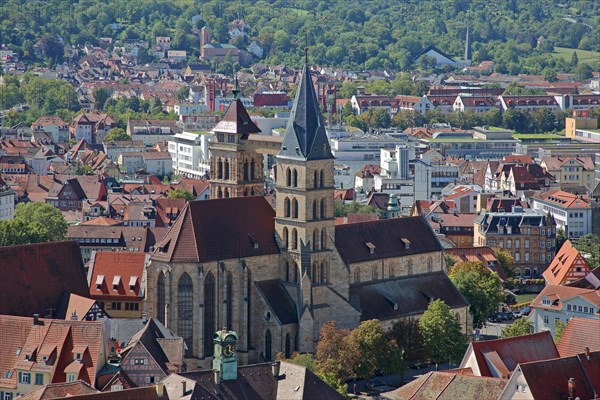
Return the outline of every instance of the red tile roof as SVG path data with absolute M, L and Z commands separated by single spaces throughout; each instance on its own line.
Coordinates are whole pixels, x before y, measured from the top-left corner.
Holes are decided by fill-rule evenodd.
M 495 400 L 499 397 L 507 383 L 507 379 L 502 379 L 470 376 L 457 373 L 453 371 L 432 371 L 403 386 L 398 389 L 383 394 L 384 398 L 392 400 L 425 400 L 433 399 L 440 400 L 445 399 L 449 400 L 464 399 Z
M 106 217 L 98 217 L 81 223 L 80 225 L 92 225 L 109 226 L 120 225 L 124 222 L 118 221 L 114 219 Z
M 583 352 L 586 346 L 593 352 L 600 351 L 600 320 L 587 318 L 574 317 L 569 320 L 565 329 L 557 345 L 558 351 L 561 357 L 569 357 Z
M 65 291 L 77 294 L 85 297 L 88 293 L 86 277 L 79 247 L 76 242 L 66 241 L 14 246 L 0 247 L 0 266 L 2 278 L 0 280 L 0 314 L 30 316 L 37 312 L 41 317 L 47 315 L 49 310 L 57 307 Z
M 11 340 L 11 347 L 4 343 L 0 348 L 0 359 L 4 360 L 1 365 L 3 377 L 5 371 L 18 369 L 47 370 L 53 374 L 52 383 L 66 382 L 66 377 L 65 369 L 74 370 L 76 366 L 79 372 L 78 378 L 93 386 L 95 382 L 96 375 L 102 362 L 100 348 L 104 342 L 102 322 L 62 320 L 52 319 L 40 319 L 36 326 L 32 317 L 23 317 L 0 315 L 0 337 L 4 339 L 17 332 L 13 330 L 17 327 L 23 331 L 16 334 L 18 338 Z M 73 361 L 75 352 L 81 352 L 81 361 Z M 42 359 L 45 354 L 50 356 L 47 361 Z M 2 378 L 0 385 L 9 384 Z M 70 365 L 74 362 L 81 365 Z M 16 371 L 11 379 L 15 379 Z
M 563 307 L 562 302 L 566 300 L 577 296 L 585 300 L 594 305 L 597 309 L 597 313 L 600 313 L 600 291 L 592 289 L 588 289 L 568 286 L 562 286 L 549 284 L 537 295 L 531 303 L 531 308 L 540 308 L 554 310 L 559 310 Z M 542 301 L 545 297 L 552 300 L 552 305 L 547 305 L 543 304 Z
M 560 190 L 554 190 L 544 193 L 537 193 L 534 197 L 562 208 L 578 208 L 576 209 L 585 208 L 591 208 L 591 198 L 578 195 Z
M 19 398 L 19 400 L 41 400 L 60 399 L 72 396 L 87 395 L 99 392 L 81 379 L 74 382 L 60 383 L 54 383 L 45 385 Z
M 519 367 L 527 383 L 529 391 L 534 399 L 565 399 L 569 398 L 569 394 L 568 385 L 569 379 L 573 378 L 575 382 L 575 392 L 573 398 L 588 399 L 592 399 L 597 398 L 595 394 L 600 393 L 600 352 L 592 352 L 589 361 L 583 353 L 572 357 L 558 358 L 541 361 L 525 363 L 520 364 Z
M 557 285 L 567 284 L 585 277 L 591 270 L 591 268 L 586 260 L 572 244 L 570 240 L 566 240 L 552 261 L 548 268 L 544 271 L 543 276 L 548 284 Z
M 279 249 L 275 241 L 274 210 L 263 196 L 195 201 L 189 202 L 185 207 L 179 217 L 162 240 L 157 245 L 151 259 L 170 262 L 199 262 L 273 254 L 277 254 Z
M 500 263 L 497 259 L 492 249 L 484 246 L 485 247 L 466 247 L 445 249 L 444 251 L 452 255 L 457 259 L 461 261 L 474 262 L 480 262 L 494 272 L 496 272 L 502 281 L 506 281 L 506 275 Z
M 159 396 L 155 385 L 149 387 L 143 387 L 133 388 L 115 391 L 102 392 L 98 393 L 83 395 L 78 395 L 69 397 L 69 400 L 153 400 L 151 399 L 169 400 L 169 396 L 165 388 L 161 397 Z
M 176 219 L 183 210 L 187 201 L 184 199 L 177 199 L 161 198 L 156 200 L 156 216 L 155 227 L 169 227 Z
M 144 297 L 144 289 L 142 279 L 146 262 L 147 254 L 142 252 L 126 252 L 100 251 L 94 253 L 90 260 L 90 269 L 89 294 L 91 298 L 98 300 L 142 300 Z
M 501 371 L 503 376 L 511 373 L 520 364 L 533 361 L 544 360 L 560 357 L 559 355 L 550 332 L 546 331 L 529 335 L 520 336 L 504 339 L 476 342 L 472 342 L 469 347 L 461 364 L 462 366 L 473 353 L 481 376 L 493 377 L 493 375 L 490 365 L 494 365 L 497 370 Z
M 223 118 L 214 128 L 214 132 L 220 132 L 237 133 L 242 135 L 242 139 L 246 139 L 249 134 L 262 132 L 261 131 L 252 120 L 248 114 L 240 99 L 235 99 L 229 106 Z

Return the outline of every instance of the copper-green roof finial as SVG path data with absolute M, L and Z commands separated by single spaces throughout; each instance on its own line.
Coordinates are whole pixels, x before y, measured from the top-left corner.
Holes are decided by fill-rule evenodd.
M 239 100 L 241 97 L 241 91 L 239 85 L 237 74 L 236 72 L 235 79 L 235 86 L 233 90 L 234 98 L 235 100 Z

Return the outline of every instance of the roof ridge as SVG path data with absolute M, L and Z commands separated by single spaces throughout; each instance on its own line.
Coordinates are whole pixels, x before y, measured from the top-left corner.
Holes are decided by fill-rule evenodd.
M 453 374 L 450 380 L 445 384 L 443 388 L 438 394 L 436 397 L 436 399 L 437 399 L 441 398 L 444 392 L 457 377 L 458 376 L 457 374 Z

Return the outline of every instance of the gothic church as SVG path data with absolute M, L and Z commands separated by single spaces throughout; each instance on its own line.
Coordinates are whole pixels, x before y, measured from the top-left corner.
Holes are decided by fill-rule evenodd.
M 314 352 L 322 324 L 332 320 L 341 328 L 354 328 L 364 319 L 379 318 L 386 327 L 399 318 L 420 315 L 434 298 L 442 298 L 453 308 L 465 331 L 471 331 L 468 306 L 444 273 L 441 247 L 428 223 L 420 217 L 399 218 L 336 226 L 334 222 L 334 162 L 308 65 L 305 63 L 283 141 L 277 154 L 275 170 L 276 196 L 275 210 L 262 195 L 263 168 L 262 155 L 257 152 L 254 140 L 259 132 L 236 94 L 223 119 L 214 129 L 216 140 L 211 146 L 211 200 L 189 202 L 153 253 L 147 272 L 147 294 L 146 311 L 149 317 L 157 318 L 185 340 L 187 369 L 209 368 L 213 355 L 213 333 L 225 327 L 238 333 L 237 358 L 240 364 L 273 360 L 278 351 L 289 357 L 293 351 Z

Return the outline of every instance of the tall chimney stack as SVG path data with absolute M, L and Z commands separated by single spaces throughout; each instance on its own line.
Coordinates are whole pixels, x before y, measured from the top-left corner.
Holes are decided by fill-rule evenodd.
M 587 361 L 590 361 L 590 349 L 587 345 L 584 349 L 584 351 Z
M 575 384 L 575 380 L 574 378 L 570 378 L 568 381 L 568 388 L 569 398 L 570 400 L 574 400 L 575 398 L 575 388 L 576 390 Z
M 35 313 L 37 314 L 33 314 L 33 325 L 39 325 L 39 314 Z
M 273 375 L 275 378 L 279 377 L 280 371 L 280 362 L 278 361 L 272 363 L 272 371 Z

